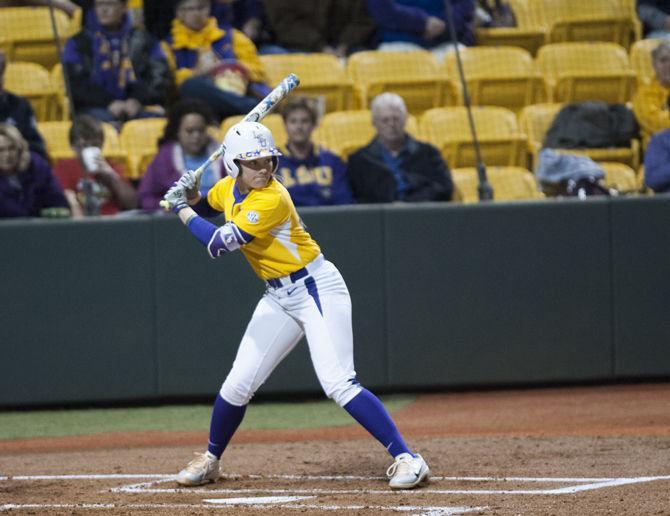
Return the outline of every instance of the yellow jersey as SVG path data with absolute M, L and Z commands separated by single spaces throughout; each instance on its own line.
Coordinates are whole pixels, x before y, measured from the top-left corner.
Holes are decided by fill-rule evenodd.
M 320 248 L 305 229 L 286 188 L 273 177 L 263 189 L 253 189 L 247 194 L 240 194 L 234 178 L 226 177 L 216 183 L 208 192 L 207 199 L 211 207 L 223 213 L 227 222 L 231 222 L 240 230 L 253 238 L 240 249 L 257 275 L 264 280 L 286 276 L 304 267 L 320 254 Z

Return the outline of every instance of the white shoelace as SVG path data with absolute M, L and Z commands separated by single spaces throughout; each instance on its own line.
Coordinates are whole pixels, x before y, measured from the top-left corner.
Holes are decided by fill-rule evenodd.
M 389 478 L 395 476 L 396 472 L 400 473 L 407 474 L 411 466 L 412 458 L 406 457 L 402 457 L 396 459 L 394 463 L 388 468 L 386 473 Z M 406 466 L 407 471 L 404 470 L 403 466 Z

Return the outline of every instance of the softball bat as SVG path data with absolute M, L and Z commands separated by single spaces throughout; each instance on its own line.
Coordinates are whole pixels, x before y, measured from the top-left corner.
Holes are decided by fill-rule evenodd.
M 292 73 L 287 76 L 265 97 L 242 119 L 246 122 L 259 122 L 273 110 L 279 102 L 289 95 L 289 93 L 299 85 L 299 78 Z M 212 153 L 207 160 L 193 172 L 199 177 L 209 165 L 224 154 L 225 150 L 223 143 Z M 160 200 L 160 206 L 169 211 L 169 203 L 164 200 Z

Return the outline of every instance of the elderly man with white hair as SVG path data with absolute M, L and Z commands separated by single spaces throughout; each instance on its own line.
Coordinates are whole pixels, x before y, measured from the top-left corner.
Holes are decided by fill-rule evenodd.
M 407 110 L 403 99 L 396 94 L 387 92 L 379 95 L 373 99 L 371 106 L 373 124 L 377 134 L 371 142 L 351 155 L 348 161 L 348 173 L 354 196 L 359 203 L 378 203 L 400 201 L 412 202 L 429 201 L 450 201 L 452 196 L 453 184 L 449 170 L 438 149 L 427 143 L 418 141 L 406 132 Z

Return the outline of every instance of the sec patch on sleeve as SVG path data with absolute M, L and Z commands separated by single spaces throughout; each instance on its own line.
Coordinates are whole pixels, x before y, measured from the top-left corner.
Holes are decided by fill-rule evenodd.
M 258 212 L 251 210 L 246 213 L 246 220 L 251 224 L 257 224 L 259 221 L 260 217 L 258 213 Z

